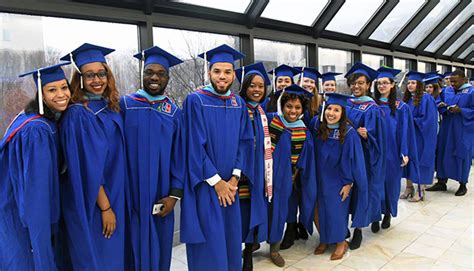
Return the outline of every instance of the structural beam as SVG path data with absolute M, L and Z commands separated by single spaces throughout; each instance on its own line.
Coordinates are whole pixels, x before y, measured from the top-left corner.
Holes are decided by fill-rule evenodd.
M 314 23 L 313 25 L 312 34 L 313 37 L 316 38 L 320 37 L 322 32 L 324 31 L 327 26 L 343 5 L 345 2 L 345 0 L 331 0 Z
M 474 44 L 474 35 L 473 35 L 462 45 L 451 55 L 452 59 L 458 59 L 461 54 L 473 44 Z
M 435 57 L 439 58 L 442 57 L 443 53 L 463 34 L 473 25 L 474 21 L 474 16 L 471 16 L 452 36 L 438 49 L 437 49 L 435 53 Z
M 388 15 L 395 7 L 399 2 L 399 0 L 386 0 L 379 10 L 376 13 L 372 18 L 366 25 L 359 34 L 357 38 L 360 45 L 364 44 L 365 41 L 369 39 L 369 38 L 372 34 Z
M 245 14 L 247 23 L 246 22 L 246 26 L 250 29 L 254 28 L 258 20 L 269 2 L 269 0 L 252 0 L 252 1 L 250 5 Z

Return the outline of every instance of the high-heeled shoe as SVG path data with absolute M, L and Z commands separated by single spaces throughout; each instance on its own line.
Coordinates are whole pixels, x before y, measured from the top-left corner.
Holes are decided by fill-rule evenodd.
M 314 255 L 319 255 L 325 253 L 325 252 L 327 249 L 328 245 L 323 243 L 321 243 L 317 246 L 319 247 L 316 247 L 314 251 Z
M 402 199 L 408 199 L 414 196 L 414 187 L 412 186 L 407 186 L 404 192 L 399 198 Z
M 342 259 L 344 255 L 347 251 L 349 247 L 349 246 L 348 242 L 344 241 L 343 245 L 342 243 L 343 248 L 342 253 L 336 253 L 337 249 L 337 245 L 336 248 L 336 249 L 332 254 L 330 258 L 332 260 L 337 260 Z
M 410 202 L 415 202 L 424 201 L 425 197 L 425 190 L 423 186 L 421 188 L 417 189 L 419 191 L 416 191 L 412 197 L 407 199 Z

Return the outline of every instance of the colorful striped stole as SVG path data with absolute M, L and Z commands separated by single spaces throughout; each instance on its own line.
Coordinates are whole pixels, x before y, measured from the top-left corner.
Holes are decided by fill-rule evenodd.
M 275 116 L 270 125 L 269 129 L 270 131 L 270 135 L 272 143 L 272 152 L 273 152 L 279 140 L 282 133 L 286 128 L 291 134 L 291 161 L 294 169 L 301 153 L 306 139 L 306 127 L 301 127 L 293 128 L 285 127 L 279 116 Z

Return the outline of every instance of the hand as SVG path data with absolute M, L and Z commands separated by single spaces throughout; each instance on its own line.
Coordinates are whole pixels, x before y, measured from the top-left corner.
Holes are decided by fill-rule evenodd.
M 348 185 L 344 185 L 341 190 L 339 194 L 340 194 L 342 198 L 341 201 L 342 202 L 346 201 L 345 200 L 349 195 L 351 188 L 351 184 L 346 184 Z
M 409 157 L 407 156 L 403 156 L 402 154 L 402 162 L 401 167 L 405 167 L 408 163 L 409 161 Z
M 449 112 L 454 113 L 461 113 L 461 108 L 458 106 L 456 105 L 448 108 Z
M 445 107 L 448 105 L 446 103 L 442 102 L 441 102 L 436 106 L 439 107 Z
M 366 128 L 364 127 L 359 127 L 357 130 L 358 134 L 364 139 L 367 139 L 368 137 L 368 133 Z
M 163 204 L 163 208 L 161 212 L 158 214 L 160 217 L 164 217 L 174 210 L 174 208 L 177 201 L 177 199 L 175 198 L 169 197 L 165 197 L 158 201 L 158 203 L 162 203 Z
M 232 194 L 235 198 L 236 192 L 237 194 L 238 188 L 238 181 L 236 177 L 234 176 L 232 176 L 229 180 L 228 182 L 231 187 L 233 187 L 237 188 L 237 189 L 236 189 L 232 191 Z
M 116 217 L 112 209 L 113 208 L 111 208 L 106 211 L 101 211 L 103 228 L 102 234 L 103 234 L 105 238 L 110 239 L 116 228 Z
M 237 187 L 232 186 L 227 182 L 223 180 L 221 180 L 216 184 L 215 183 L 214 187 L 218 197 L 220 205 L 221 206 L 227 207 L 227 205 L 231 206 L 234 201 L 235 203 L 235 197 L 233 193 L 233 191 L 237 191 Z

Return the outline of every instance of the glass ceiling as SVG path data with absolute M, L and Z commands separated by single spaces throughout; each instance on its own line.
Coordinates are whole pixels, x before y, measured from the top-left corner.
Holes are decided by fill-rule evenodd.
M 425 49 L 425 51 L 434 52 L 440 48 L 462 25 L 467 20 L 474 14 L 474 2 L 471 2 L 463 11 L 459 13 L 451 23 L 432 41 Z
M 425 0 L 401 0 L 395 7 L 388 15 L 370 37 L 370 39 L 385 42 L 390 42 L 400 31 L 416 13 L 422 6 Z
M 459 37 L 443 54 L 444 55 L 450 56 L 451 55 L 460 47 L 473 35 L 474 35 L 474 26 L 471 25 L 468 30 Z
M 460 1 L 446 0 L 441 0 L 435 7 L 410 34 L 402 43 L 401 45 L 407 47 L 411 48 L 415 48 L 436 26 L 458 3 Z
M 469 53 L 472 53 L 470 52 L 474 51 L 474 44 L 471 44 L 459 57 L 459 58 L 463 59 L 467 57 Z
M 326 28 L 328 30 L 347 34 L 352 35 L 357 35 L 360 31 L 373 16 L 382 4 L 385 1 L 381 0 L 346 0 L 344 4 L 338 12 L 334 17 Z
M 240 13 L 244 13 L 249 5 L 251 1 L 252 0 L 240 0 L 236 1 L 236 0 L 231 1 L 209 0 L 172 0 L 172 2 L 177 2 L 195 5 L 199 6 L 203 6 L 211 8 L 229 11 Z
M 262 13 L 261 17 L 303 25 L 308 26 L 312 26 L 313 24 L 329 2 L 328 0 L 317 0 L 313 1 L 301 0 L 270 0 L 268 4 Z

